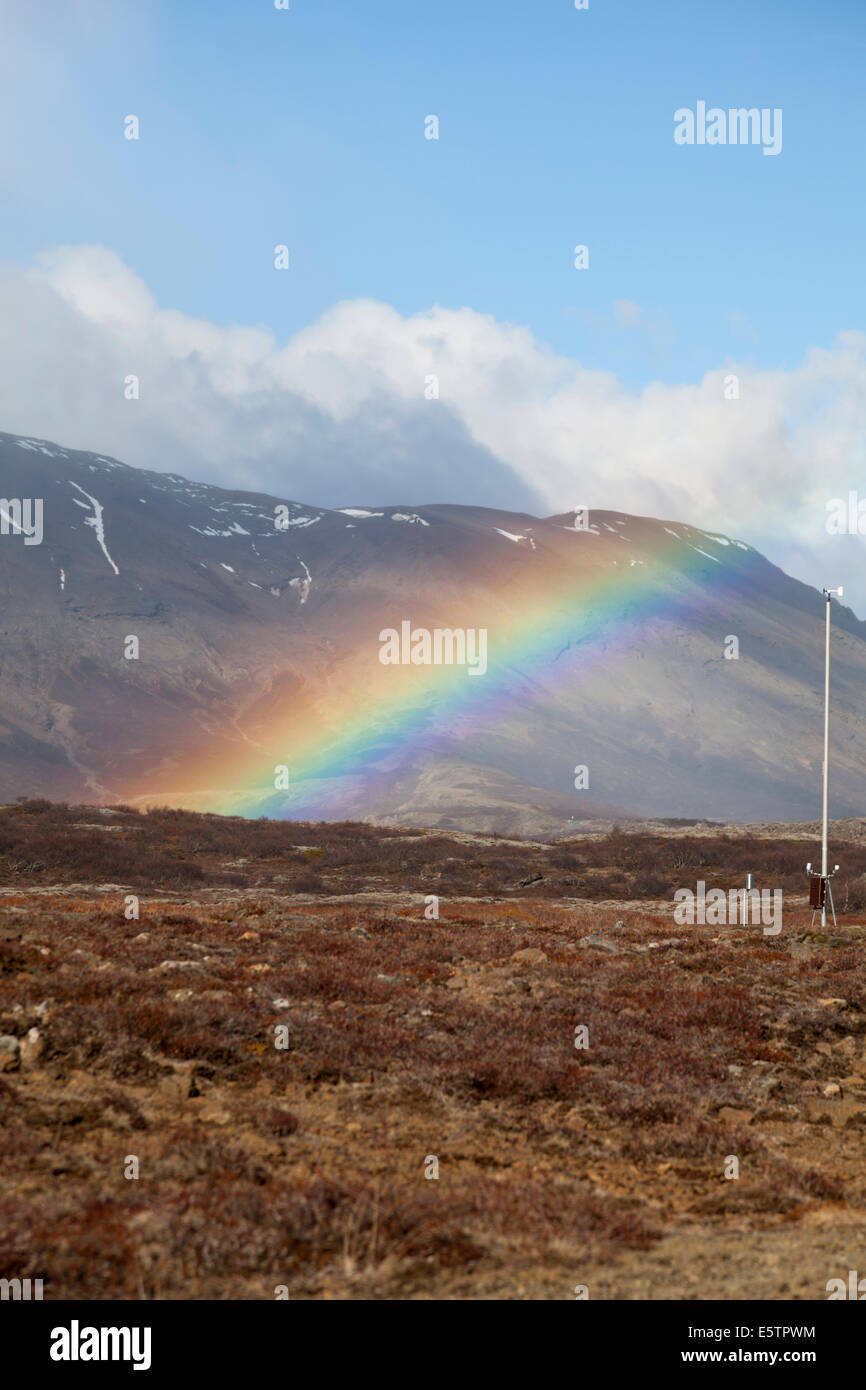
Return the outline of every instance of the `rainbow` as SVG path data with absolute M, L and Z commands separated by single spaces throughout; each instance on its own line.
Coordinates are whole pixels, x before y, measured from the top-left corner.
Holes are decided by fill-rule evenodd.
M 414 626 L 425 622 L 406 613 L 386 616 L 345 652 L 326 688 L 271 702 L 265 713 L 250 711 L 235 721 L 244 736 L 231 743 L 219 738 L 178 759 L 135 788 L 131 799 L 142 805 L 168 805 L 225 814 L 314 820 L 363 815 L 365 803 L 423 755 L 457 755 L 481 730 L 487 735 L 535 689 L 564 686 L 577 693 L 582 673 L 601 661 L 614 662 L 637 632 L 656 622 L 693 619 L 713 607 L 728 567 L 685 545 L 680 537 L 654 531 L 652 546 L 629 546 L 631 565 L 556 567 L 557 586 L 551 591 L 548 567 L 542 580 L 527 581 L 493 598 L 462 603 L 463 613 L 439 614 L 438 626 L 488 629 L 488 670 L 473 679 L 465 666 L 381 665 L 377 632 L 411 618 Z M 275 787 L 279 767 L 288 769 L 288 787 Z

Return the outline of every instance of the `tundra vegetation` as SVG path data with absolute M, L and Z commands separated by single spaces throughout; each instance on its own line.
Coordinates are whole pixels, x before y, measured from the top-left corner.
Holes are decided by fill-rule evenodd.
M 850 1267 L 849 1251 L 866 1209 L 866 970 L 863 949 L 866 855 L 862 824 L 831 848 L 847 874 L 837 880 L 838 927 L 812 929 L 803 868 L 812 846 L 787 831 L 744 834 L 684 826 L 531 842 L 350 824 L 303 824 L 26 802 L 0 810 L 0 1278 L 42 1277 L 45 1298 L 272 1298 L 280 1285 L 294 1298 L 573 1298 L 579 1284 L 594 1298 L 826 1298 L 827 1280 Z M 752 926 L 676 926 L 672 892 L 699 880 L 729 890 L 749 872 L 785 894 L 785 929 L 775 938 Z M 425 917 L 425 897 L 439 896 L 439 920 Z

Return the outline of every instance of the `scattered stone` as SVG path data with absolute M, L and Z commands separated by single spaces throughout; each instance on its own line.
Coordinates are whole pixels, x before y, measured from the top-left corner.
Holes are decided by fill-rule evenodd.
M 750 1082 L 750 1086 L 761 1094 L 766 1098 L 775 1093 L 783 1089 L 782 1081 L 777 1077 L 768 1076 L 764 1077 L 753 1078 Z
M 79 958 L 82 963 L 89 967 L 94 968 L 100 963 L 100 958 L 92 952 L 80 948 L 76 948 L 71 952 L 72 957 Z
M 579 940 L 578 945 L 585 949 L 591 948 L 601 950 L 613 954 L 618 954 L 622 953 L 622 948 L 617 944 L 597 934 L 589 934 Z
M 525 887 L 537 882 L 542 881 L 544 876 L 540 873 L 538 873 L 518 882 L 518 887 Z
M 792 959 L 797 960 L 809 960 L 816 954 L 815 950 L 805 942 L 795 941 L 789 947 L 789 953 Z
M 203 963 L 193 960 L 165 960 L 158 965 L 152 968 L 150 973 L 169 973 L 177 971 L 189 973 L 203 973 Z
M 516 962 L 531 965 L 540 965 L 545 963 L 548 959 L 547 954 L 541 950 L 536 948 L 524 948 L 512 954 L 511 959 Z
M 11 1035 L 1 1035 L 0 1040 L 0 1072 L 17 1070 L 20 1065 L 20 1045 L 17 1038 Z
M 762 1122 L 790 1122 L 796 1120 L 799 1116 L 800 1112 L 798 1107 L 794 1105 L 784 1105 L 780 1106 L 767 1106 L 756 1111 L 751 1120 L 751 1124 Z
M 727 1124 L 736 1125 L 744 1123 L 749 1123 L 753 1118 L 753 1112 L 749 1109 L 733 1106 L 722 1106 L 717 1113 L 717 1118 L 722 1122 Z
M 260 932 L 253 930 L 248 930 L 243 932 L 239 938 L 240 941 L 249 940 L 260 940 Z
M 337 999 L 339 1000 L 332 1001 L 327 1007 L 328 1011 L 335 1012 L 345 1010 L 346 1006 L 345 1001 Z
M 841 1096 L 842 1093 L 841 1086 L 836 1083 L 831 1082 L 824 1085 L 821 1092 L 825 1098 L 831 1098 Z
M 45 1050 L 45 1040 L 43 1035 L 37 1027 L 31 1027 L 24 1038 L 19 1044 L 20 1060 L 22 1068 L 27 1069 L 37 1066 Z
M 272 1007 L 276 1009 L 284 1009 L 290 1007 L 290 1002 L 288 999 L 281 997 L 275 997 L 272 1001 Z

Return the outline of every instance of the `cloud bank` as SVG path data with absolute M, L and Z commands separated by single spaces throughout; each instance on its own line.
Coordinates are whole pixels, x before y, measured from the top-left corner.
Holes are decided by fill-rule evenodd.
M 470 310 L 437 308 L 405 318 L 386 304 L 365 300 L 342 302 L 282 346 L 265 327 L 216 325 L 158 305 L 147 287 L 111 249 L 78 245 L 47 251 L 28 267 L 8 265 L 0 277 L 0 428 L 116 455 L 126 462 L 235 487 L 257 489 L 324 506 L 449 501 L 551 514 L 584 504 L 658 516 L 733 534 L 758 546 L 776 562 L 813 584 L 846 582 L 856 611 L 866 613 L 866 535 L 827 535 L 827 502 L 855 490 L 866 501 L 866 334 L 842 332 L 830 348 L 815 348 L 792 370 L 753 370 L 745 364 L 725 363 L 694 385 L 652 384 L 629 392 L 615 377 L 556 354 L 525 329 Z M 614 310 L 621 323 L 640 325 L 640 307 L 624 301 Z M 126 399 L 123 382 L 133 374 L 139 380 L 139 399 Z

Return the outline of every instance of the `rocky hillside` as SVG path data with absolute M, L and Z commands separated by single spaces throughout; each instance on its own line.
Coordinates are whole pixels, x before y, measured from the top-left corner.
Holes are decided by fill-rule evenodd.
M 330 511 L 282 498 L 225 490 L 34 439 L 0 434 L 0 712 L 0 796 L 177 805 L 216 811 L 462 827 L 516 834 L 563 834 L 592 819 L 668 816 L 745 821 L 813 819 L 820 808 L 823 600 L 735 538 L 616 511 L 546 518 L 451 505 L 360 505 Z M 866 624 L 834 604 L 833 816 L 862 814 L 866 767 Z M 456 666 L 382 665 L 380 633 L 409 628 L 487 632 L 487 671 L 475 679 Z M 32 537 L 17 530 L 16 499 Z

